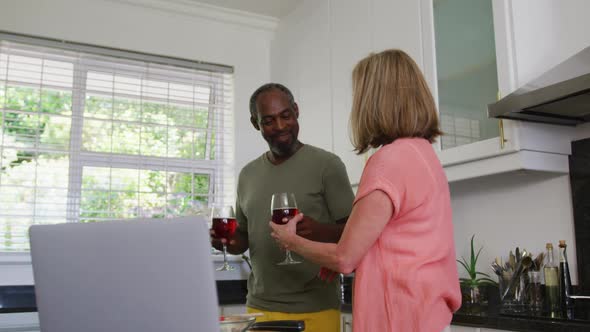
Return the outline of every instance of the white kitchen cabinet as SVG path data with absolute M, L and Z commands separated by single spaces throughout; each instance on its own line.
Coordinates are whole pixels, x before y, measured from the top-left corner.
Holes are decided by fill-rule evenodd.
M 444 150 L 481 141 L 499 136 L 498 120 L 488 118 L 485 112 L 486 105 L 496 100 L 498 93 L 498 81 L 492 5 L 492 0 L 475 1 L 451 0 L 449 1 L 431 1 L 433 10 L 434 52 L 436 63 L 436 92 L 442 131 L 446 134 L 441 137 L 440 148 Z
M 524 75 L 519 65 L 523 60 L 519 51 L 526 49 L 525 45 L 540 43 L 538 36 L 543 34 L 522 33 L 523 22 L 514 22 L 527 9 L 509 0 L 495 0 L 487 3 L 487 8 L 481 8 L 483 2 L 471 3 L 473 14 L 463 8 L 467 3 L 457 0 L 442 2 L 430 0 L 422 0 L 424 72 L 441 110 L 441 120 L 444 130 L 449 128 L 449 122 L 463 126 L 458 128 L 465 137 L 451 136 L 455 139 L 461 138 L 462 145 L 443 140 L 438 145 L 438 155 L 444 167 L 450 182 L 494 174 L 523 170 L 568 173 L 568 156 L 571 152 L 570 143 L 575 130 L 569 127 L 492 119 L 487 119 L 487 103 L 494 102 L 494 88 L 499 96 L 506 96 L 520 86 L 574 53 L 560 53 L 560 60 L 536 61 L 536 75 L 530 75 L 531 67 L 527 67 L 528 75 Z M 457 40 L 435 39 L 434 13 L 444 16 L 444 6 L 448 6 L 453 15 L 483 16 L 476 21 L 489 24 L 489 10 L 492 5 L 495 57 L 491 58 L 489 41 L 490 35 L 488 27 L 484 26 L 464 31 L 457 35 Z M 437 41 L 448 54 L 455 43 L 457 47 L 464 47 L 465 43 L 474 50 L 464 57 L 457 55 L 457 59 L 436 59 Z M 522 18 L 530 25 L 541 25 L 542 16 L 534 18 Z M 456 32 L 451 23 L 443 21 L 438 28 Z M 557 47 L 562 42 L 560 38 L 551 34 L 546 35 Z M 497 82 L 490 75 L 492 71 L 497 71 Z M 450 104 L 459 105 L 449 112 Z M 537 54 L 536 58 L 544 58 L 545 54 Z M 541 7 L 550 5 L 545 3 L 534 6 Z M 448 31 L 441 31 L 440 35 L 448 35 Z M 581 49 L 587 44 L 579 41 Z M 556 13 L 542 13 L 546 15 L 556 15 Z M 488 40 L 488 43 L 482 43 L 478 40 Z M 480 83 L 472 77 L 480 77 Z M 437 69 L 436 64 L 446 67 Z M 541 43 L 548 43 L 547 37 Z M 461 96 L 462 89 L 467 95 Z M 470 89 L 469 84 L 477 87 Z M 490 66 L 495 61 L 496 67 Z M 434 9 L 433 2 L 438 6 Z M 554 20 L 553 16 L 546 19 Z
M 341 313 L 341 332 L 352 332 L 352 314 L 350 313 Z

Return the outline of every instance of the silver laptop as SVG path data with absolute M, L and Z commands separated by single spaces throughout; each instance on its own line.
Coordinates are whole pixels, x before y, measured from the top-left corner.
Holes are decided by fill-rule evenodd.
M 30 228 L 31 251 L 37 304 L 42 332 L 157 332 L 168 331 L 219 332 L 217 297 L 206 222 L 197 217 L 160 220 L 130 220 L 82 224 L 74 223 L 51 225 L 35 225 Z

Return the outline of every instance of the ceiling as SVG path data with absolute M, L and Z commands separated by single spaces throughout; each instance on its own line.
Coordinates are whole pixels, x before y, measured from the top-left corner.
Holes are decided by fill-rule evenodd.
M 287 15 L 299 5 L 303 0 L 191 0 L 193 1 L 230 9 L 245 11 L 261 15 L 269 16 L 277 18 L 281 18 Z

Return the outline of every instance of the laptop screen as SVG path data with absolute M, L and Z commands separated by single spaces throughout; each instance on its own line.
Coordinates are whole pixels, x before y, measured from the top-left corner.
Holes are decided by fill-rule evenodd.
M 133 220 L 92 223 L 72 223 L 52 225 L 35 225 L 30 228 L 31 250 L 37 304 L 42 332 L 88 332 L 123 331 L 127 332 L 196 331 L 219 331 L 218 320 L 218 306 L 213 267 L 210 257 L 210 248 L 208 232 L 205 220 L 196 217 L 156 220 Z

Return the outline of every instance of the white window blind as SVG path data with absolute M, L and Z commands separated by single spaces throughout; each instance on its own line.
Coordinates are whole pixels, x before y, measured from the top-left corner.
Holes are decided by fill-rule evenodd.
M 106 49 L 88 53 L 89 46 L 70 44 L 52 46 L 52 41 L 25 38 L 26 42 L 0 34 L 0 251 L 28 251 L 28 231 L 29 225 L 66 222 L 92 222 L 113 219 L 144 217 L 169 217 L 195 214 L 206 209 L 214 201 L 233 205 L 235 185 L 233 162 L 233 121 L 232 108 L 233 76 L 227 67 L 181 61 L 189 67 L 178 66 L 178 60 Z

